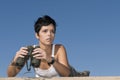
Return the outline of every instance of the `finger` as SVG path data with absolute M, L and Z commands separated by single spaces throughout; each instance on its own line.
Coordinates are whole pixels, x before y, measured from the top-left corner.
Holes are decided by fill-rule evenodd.
M 19 54 L 24 56 L 28 55 L 28 53 L 22 52 Z
M 32 52 L 33 55 L 40 54 L 43 52 L 40 50 L 36 50 Z
M 32 51 L 45 51 L 40 48 L 36 48 Z
M 37 54 L 33 56 L 34 58 L 39 59 L 44 59 L 44 55 L 42 54 Z
M 23 58 L 26 56 L 22 55 L 17 56 Z
M 43 57 L 45 55 L 41 54 L 36 54 L 32 57 Z
M 27 50 L 29 48 L 25 47 L 21 47 L 20 50 Z

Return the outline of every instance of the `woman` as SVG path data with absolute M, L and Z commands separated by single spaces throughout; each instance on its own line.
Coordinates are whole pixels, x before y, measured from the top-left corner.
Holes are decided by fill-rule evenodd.
M 34 55 L 33 57 L 37 59 L 41 60 L 40 65 L 38 68 L 33 68 L 35 69 L 35 73 L 36 77 L 48 77 L 65 76 L 69 76 L 70 74 L 70 69 L 67 57 L 66 51 L 64 46 L 60 44 L 53 44 L 54 38 L 55 38 L 56 26 L 56 22 L 52 18 L 47 15 L 44 16 L 39 18 L 38 19 L 35 23 L 34 25 L 35 35 L 39 42 L 39 44 L 40 48 L 37 48 L 33 50 L 32 54 Z M 21 47 L 19 51 L 17 51 L 15 56 L 11 63 L 8 67 L 8 72 L 7 70 L 8 77 L 13 77 L 17 75 L 22 68 L 20 68 L 17 66 L 16 65 L 16 61 L 19 57 L 24 58 L 26 54 L 27 56 L 28 50 L 27 52 L 27 47 Z

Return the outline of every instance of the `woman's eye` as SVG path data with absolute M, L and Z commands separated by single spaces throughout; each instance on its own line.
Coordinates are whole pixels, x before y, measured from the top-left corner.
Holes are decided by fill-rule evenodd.
M 55 33 L 54 29 L 53 31 L 52 29 L 52 33 Z
M 42 31 L 45 32 L 47 32 L 47 30 Z
M 41 32 L 48 33 L 46 32 L 55 33 L 55 31 L 53 30 L 48 31 L 50 30 L 44 30 Z

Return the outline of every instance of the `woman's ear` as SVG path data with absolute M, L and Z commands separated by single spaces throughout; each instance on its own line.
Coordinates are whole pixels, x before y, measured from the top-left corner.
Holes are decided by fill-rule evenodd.
M 35 32 L 35 36 L 38 40 L 39 39 L 39 35 L 36 33 Z

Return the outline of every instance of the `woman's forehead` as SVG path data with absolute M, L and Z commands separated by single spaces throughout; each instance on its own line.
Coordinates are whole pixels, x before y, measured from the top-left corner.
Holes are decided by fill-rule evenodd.
M 54 29 L 54 25 L 52 24 L 49 25 L 40 27 L 42 28 L 40 29 Z

